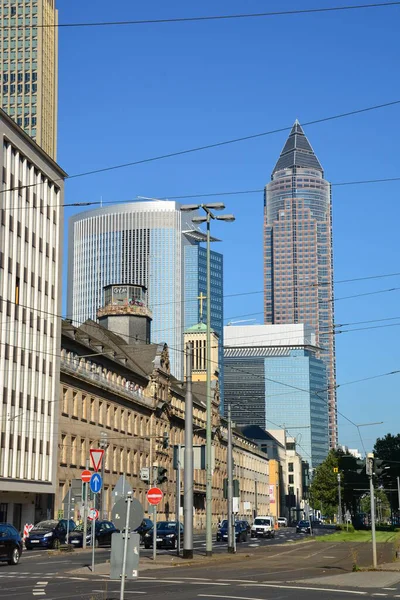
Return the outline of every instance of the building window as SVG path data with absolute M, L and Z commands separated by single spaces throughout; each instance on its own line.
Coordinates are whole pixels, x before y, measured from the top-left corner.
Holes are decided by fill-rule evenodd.
M 63 388 L 63 399 L 62 410 L 63 414 L 68 415 L 68 390 L 67 388 Z
M 72 436 L 71 439 L 71 465 L 77 466 L 77 438 L 74 436 Z
M 288 482 L 293 485 L 294 483 L 294 475 L 289 475 Z
M 294 471 L 294 463 L 290 462 L 289 464 L 288 462 L 288 469 L 289 473 L 293 473 Z
M 18 277 L 16 278 L 15 291 L 15 304 L 18 305 L 19 305 L 20 299 L 20 278 Z

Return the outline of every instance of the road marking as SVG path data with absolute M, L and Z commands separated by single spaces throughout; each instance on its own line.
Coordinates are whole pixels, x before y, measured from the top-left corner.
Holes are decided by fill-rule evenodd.
M 217 581 L 229 582 L 238 583 L 253 583 L 253 580 L 246 580 L 228 579 L 218 579 Z
M 205 578 L 189 577 L 185 577 L 183 578 L 179 578 L 185 580 L 208 581 L 213 581 L 209 578 Z
M 46 595 L 46 592 L 44 588 L 48 585 L 48 582 L 46 581 L 38 581 L 33 589 L 32 594 L 35 596 L 42 596 Z
M 381 589 L 385 590 L 396 591 L 397 589 L 398 588 L 388 587 L 384 587 Z
M 258 547 L 261 545 L 259 544 L 249 544 L 249 547 Z
M 205 585 L 222 586 L 229 586 L 229 583 L 208 582 L 207 582 L 199 581 L 194 581 L 189 583 L 196 585 Z
M 360 595 L 367 595 L 367 592 L 361 591 L 345 590 L 341 589 L 325 588 L 314 587 L 296 586 L 287 585 L 265 584 L 254 583 L 252 584 L 243 584 L 244 587 L 263 587 L 283 589 L 291 589 L 300 590 L 315 591 L 332 592 L 349 594 Z
M 338 557 L 332 556 L 324 556 L 321 558 L 328 559 L 335 559 Z M 386 589 L 385 587 L 384 589 Z
M 387 597 L 388 595 L 389 594 L 379 593 L 373 593 L 372 596 L 374 596 Z
M 125 590 L 124 594 L 147 594 L 147 592 L 143 591 L 129 591 Z M 104 593 L 104 589 L 100 589 L 96 590 L 92 590 L 92 592 L 97 593 Z

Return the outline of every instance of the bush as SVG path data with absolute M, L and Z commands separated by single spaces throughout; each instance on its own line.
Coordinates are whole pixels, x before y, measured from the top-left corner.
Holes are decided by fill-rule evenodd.
M 354 533 L 355 529 L 353 525 L 351 524 L 343 524 L 339 525 L 336 525 L 336 530 L 339 531 L 343 531 L 351 533 Z

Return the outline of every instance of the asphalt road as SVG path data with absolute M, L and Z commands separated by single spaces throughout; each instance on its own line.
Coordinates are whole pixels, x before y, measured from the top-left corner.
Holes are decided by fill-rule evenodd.
M 226 552 L 226 544 L 214 545 L 215 556 L 212 561 L 194 566 L 160 567 L 155 570 L 143 570 L 137 580 L 127 581 L 125 599 L 135 596 L 148 596 L 148 600 L 181 600 L 195 599 L 236 600 L 303 600 L 307 599 L 324 600 L 352 596 L 400 598 L 400 581 L 388 588 L 376 589 L 356 589 L 348 585 L 343 588 L 322 583 L 314 584 L 309 582 L 310 578 L 339 574 L 351 571 L 352 555 L 348 544 L 331 543 L 327 541 L 321 544 L 309 543 L 294 545 L 289 541 L 301 539 L 308 540 L 309 536 L 297 536 L 292 528 L 279 530 L 276 540 L 251 540 L 238 546 L 238 555 L 228 560 L 221 553 Z M 90 552 L 63 553 L 49 556 L 46 551 L 25 552 L 19 565 L 15 567 L 0 564 L 0 598 L 24 600 L 40 597 L 46 600 L 119 600 L 119 582 L 110 582 L 108 576 L 97 574 L 90 574 L 88 570 L 78 574 L 70 572 L 90 563 Z M 109 559 L 110 550 L 97 549 L 95 562 L 102 563 Z M 204 553 L 205 535 L 196 535 L 195 545 L 200 556 Z M 360 556 L 361 562 L 367 564 L 370 557 L 370 549 L 367 544 Z M 328 534 L 326 530 L 320 529 L 319 534 Z

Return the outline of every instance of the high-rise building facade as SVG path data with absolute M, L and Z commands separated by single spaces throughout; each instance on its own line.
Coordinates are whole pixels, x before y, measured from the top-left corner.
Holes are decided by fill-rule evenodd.
M 153 317 L 151 335 L 151 340 L 156 342 L 163 341 L 169 345 L 172 374 L 179 378 L 183 377 L 183 333 L 185 329 L 199 322 L 199 312 L 202 301 L 197 298 L 205 290 L 204 259 L 205 250 L 200 244 L 205 241 L 205 234 L 193 226 L 189 213 L 181 212 L 179 203 L 171 201 L 148 201 L 123 204 L 80 213 L 71 218 L 69 230 L 67 312 L 77 326 L 89 318 L 96 320 L 97 309 L 104 304 L 104 286 L 119 284 L 144 285 L 147 289 L 147 301 Z M 218 333 L 223 330 L 222 295 L 222 256 L 212 251 L 212 296 L 213 326 Z M 205 314 L 207 299 L 202 306 Z
M 61 259 L 63 224 L 63 179 L 66 175 L 56 163 L 4 112 L 0 109 L 0 136 L 1 142 L 0 165 L 1 180 L 0 185 L 0 407 L 0 522 L 9 521 L 20 530 L 24 523 L 33 523 L 52 516 L 56 485 L 59 387 L 61 328 Z
M 3 110 L 9 114 L 26 133 L 32 137 L 51 158 L 56 159 L 57 125 L 57 90 L 58 68 L 58 12 L 55 6 L 56 0 L 0 0 L 0 103 Z
M 296 121 L 272 173 L 271 182 L 265 187 L 264 214 L 264 314 L 265 322 L 275 324 L 306 323 L 315 329 L 318 354 L 326 364 L 328 379 L 329 424 L 329 439 L 332 447 L 337 446 L 337 421 L 334 324 L 333 279 L 331 192 L 330 183 L 324 179 L 324 171 L 301 127 Z
M 231 408 L 233 421 L 242 426 L 257 425 L 265 429 L 284 428 L 298 440 L 300 455 L 314 467 L 321 463 L 326 457 L 329 449 L 328 432 L 328 401 L 326 367 L 323 361 L 316 356 L 315 335 L 309 327 L 302 324 L 277 325 L 225 326 L 224 336 L 225 412 L 229 404 Z

